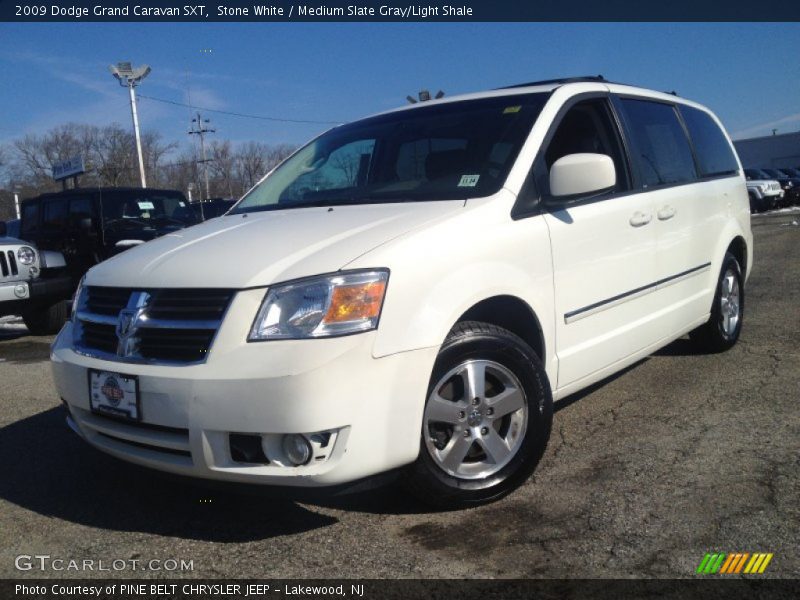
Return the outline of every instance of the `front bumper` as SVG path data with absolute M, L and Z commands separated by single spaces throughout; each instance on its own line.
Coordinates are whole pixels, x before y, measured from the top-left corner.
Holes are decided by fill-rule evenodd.
M 72 326 L 68 322 L 53 344 L 51 359 L 57 391 L 69 407 L 71 427 L 94 447 L 124 460 L 176 474 L 200 478 L 262 484 L 314 487 L 347 483 L 407 464 L 415 459 L 419 450 L 422 413 L 430 374 L 438 348 L 423 349 L 375 359 L 371 353 L 375 332 L 331 339 L 226 344 L 230 339 L 224 325 L 204 365 L 170 366 L 113 362 L 81 355 L 71 348 Z M 331 445 L 322 458 L 303 466 L 285 466 L 271 455 L 269 464 L 251 464 L 234 461 L 229 434 L 255 434 L 265 438 L 265 454 L 270 454 L 285 433 L 333 432 Z M 87 369 L 138 375 L 141 401 L 142 423 L 120 422 L 90 412 Z
M 26 304 L 30 296 L 30 287 L 28 281 L 15 281 L 0 284 L 0 316 L 14 314 L 18 314 Z

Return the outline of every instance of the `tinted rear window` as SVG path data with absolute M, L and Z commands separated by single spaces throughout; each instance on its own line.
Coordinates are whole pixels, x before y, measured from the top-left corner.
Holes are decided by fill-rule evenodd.
M 39 206 L 38 202 L 29 202 L 23 203 L 22 212 L 21 235 L 26 239 L 35 234 L 38 230 L 39 210 Z
M 630 131 L 633 159 L 637 165 L 642 187 L 646 188 L 655 186 L 690 182 L 696 179 L 694 160 L 688 140 L 673 106 L 663 103 L 634 99 L 621 99 Z
M 680 106 L 680 111 L 683 117 L 693 144 L 701 176 L 711 176 L 736 173 L 739 169 L 735 156 L 725 135 L 710 115 L 700 110 L 685 106 Z

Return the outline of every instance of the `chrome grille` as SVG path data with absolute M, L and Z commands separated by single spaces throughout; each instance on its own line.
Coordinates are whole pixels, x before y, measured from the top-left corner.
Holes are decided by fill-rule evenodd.
M 216 289 L 152 289 L 148 290 L 94 286 L 88 286 L 83 291 L 79 300 L 75 330 L 75 346 L 80 352 L 110 360 L 129 362 L 146 362 L 176 364 L 192 364 L 205 361 L 217 331 L 234 294 L 234 290 Z

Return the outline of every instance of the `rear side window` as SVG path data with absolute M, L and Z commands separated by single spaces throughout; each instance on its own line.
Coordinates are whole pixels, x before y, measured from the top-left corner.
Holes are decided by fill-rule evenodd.
M 25 202 L 22 207 L 21 232 L 22 239 L 28 239 L 38 231 L 39 210 L 39 206 L 38 202 Z
M 686 124 L 691 139 L 694 146 L 699 170 L 701 176 L 712 176 L 736 173 L 739 169 L 735 156 L 725 135 L 710 115 L 700 110 L 685 106 L 680 106 L 680 111 Z
M 663 185 L 693 182 L 697 176 L 692 152 L 686 135 L 673 106 L 668 104 L 635 99 L 621 99 L 628 126 L 632 149 L 631 154 L 637 166 L 640 177 L 640 187 L 645 188 Z
M 66 226 L 67 222 L 68 207 L 66 198 L 59 198 L 46 201 L 44 204 L 44 210 L 43 225 L 45 229 L 52 230 L 60 230 Z
M 93 203 L 91 198 L 87 197 L 78 197 L 76 198 L 72 198 L 69 203 L 69 224 L 71 228 L 79 227 L 82 219 L 93 217 Z

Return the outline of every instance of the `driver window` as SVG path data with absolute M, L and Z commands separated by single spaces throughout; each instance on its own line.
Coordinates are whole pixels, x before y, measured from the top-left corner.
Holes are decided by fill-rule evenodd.
M 593 99 L 579 102 L 569 109 L 560 122 L 544 154 L 544 167 L 541 171 L 541 177 L 537 177 L 537 182 L 541 190 L 549 194 L 549 170 L 558 158 L 577 153 L 594 153 L 607 155 L 612 158 L 617 174 L 617 183 L 613 191 L 617 192 L 629 189 L 619 134 L 611 116 L 607 103 L 604 99 Z

